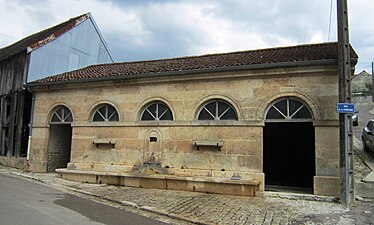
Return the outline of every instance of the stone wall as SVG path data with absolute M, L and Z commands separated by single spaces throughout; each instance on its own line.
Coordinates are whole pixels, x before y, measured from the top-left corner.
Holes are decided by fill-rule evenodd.
M 1 166 L 10 167 L 14 168 L 23 169 L 27 167 L 27 162 L 25 157 L 22 157 L 18 158 L 12 157 L 0 156 L 0 164 Z
M 92 83 L 87 85 L 79 84 L 49 89 L 35 89 L 36 96 L 31 161 L 32 170 L 44 170 L 47 159 L 47 151 L 50 115 L 56 106 L 63 105 L 70 109 L 74 117 L 71 161 L 68 166 L 77 170 L 92 170 L 118 172 L 130 172 L 133 167 L 146 161 L 154 151 L 163 167 L 168 167 L 173 174 L 183 176 L 208 176 L 231 177 L 235 172 L 248 179 L 257 178 L 264 182 L 264 175 L 262 171 L 262 154 L 264 117 L 268 106 L 275 100 L 282 97 L 291 96 L 298 98 L 311 108 L 315 129 L 316 163 L 315 194 L 339 195 L 339 185 L 335 180 L 339 178 L 338 117 L 335 109 L 338 98 L 338 80 L 336 67 L 311 67 L 309 68 L 287 68 L 216 74 L 199 74 L 192 76 L 177 76 L 155 79 L 141 79 L 113 82 Z M 238 115 L 238 121 L 197 121 L 197 113 L 203 103 L 212 99 L 223 99 L 234 107 Z M 166 103 L 173 112 L 174 121 L 139 121 L 140 114 L 145 105 L 156 100 Z M 119 114 L 119 122 L 91 122 L 92 114 L 96 106 L 103 103 L 113 104 Z M 206 147 L 199 150 L 192 144 L 194 140 L 219 140 L 224 142 L 220 152 L 215 147 Z M 117 140 L 113 149 L 111 145 L 101 145 L 97 148 L 92 139 L 107 138 Z M 157 137 L 157 143 L 150 143 L 150 137 Z M 322 184 L 329 184 L 329 190 L 325 191 Z

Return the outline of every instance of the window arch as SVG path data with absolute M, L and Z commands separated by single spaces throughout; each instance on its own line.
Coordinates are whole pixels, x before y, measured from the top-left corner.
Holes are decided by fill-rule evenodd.
M 267 111 L 266 118 L 267 121 L 287 121 L 291 120 L 294 121 L 299 120 L 306 121 L 312 121 L 312 115 L 307 105 L 295 98 L 289 97 L 285 97 L 287 98 L 282 98 L 276 101 L 269 106 Z
M 69 124 L 73 122 L 73 117 L 71 111 L 65 106 L 58 106 L 54 111 L 52 114 L 50 122 L 52 124 Z
M 197 118 L 197 120 L 217 120 L 215 121 L 224 120 L 238 120 L 237 112 L 233 106 L 227 102 L 223 100 L 218 99 L 214 99 L 214 100 L 209 101 L 202 106 L 199 110 Z
M 141 114 L 140 119 L 142 121 L 153 121 L 168 120 L 172 121 L 173 119 L 173 115 L 171 109 L 164 103 L 160 101 L 156 101 L 149 103 L 144 109 Z
M 119 116 L 117 111 L 112 105 L 108 104 L 102 104 L 97 107 L 93 114 L 92 121 L 93 122 L 114 122 L 119 121 Z

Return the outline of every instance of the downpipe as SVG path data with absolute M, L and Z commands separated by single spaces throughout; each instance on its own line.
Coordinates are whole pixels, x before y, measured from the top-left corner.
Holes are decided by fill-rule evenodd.
M 32 95 L 31 111 L 30 116 L 29 129 L 28 143 L 27 150 L 27 154 L 26 159 L 28 163 L 30 159 L 30 155 L 32 140 L 32 136 L 33 120 L 34 111 L 35 99 L 35 95 L 28 87 L 28 90 Z

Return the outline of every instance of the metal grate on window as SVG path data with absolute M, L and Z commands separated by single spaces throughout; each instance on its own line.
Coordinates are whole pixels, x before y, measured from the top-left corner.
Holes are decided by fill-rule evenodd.
M 67 107 L 63 106 L 60 106 L 53 112 L 50 123 L 52 124 L 55 123 L 61 124 L 62 123 L 71 123 L 73 120 L 72 115 L 70 111 Z
M 214 100 L 210 101 L 205 104 L 200 108 L 198 116 L 198 120 L 217 120 L 215 121 L 224 120 L 238 120 L 236 111 L 235 110 L 230 104 L 222 100 Z
M 312 118 L 311 112 L 309 111 L 308 107 L 301 102 L 295 99 L 290 98 L 286 98 L 278 101 L 272 104 L 268 110 L 266 117 L 267 120 L 293 120 L 297 119 L 306 120 L 311 120 Z
M 145 109 L 142 112 L 140 119 L 142 121 L 152 121 L 169 120 L 173 121 L 173 116 L 171 111 L 170 109 L 165 103 L 157 101 L 158 102 L 153 102 L 147 105 Z
M 92 121 L 95 122 L 112 122 L 119 121 L 119 118 L 117 110 L 112 106 L 108 104 L 104 104 L 100 106 L 99 106 L 94 113 Z

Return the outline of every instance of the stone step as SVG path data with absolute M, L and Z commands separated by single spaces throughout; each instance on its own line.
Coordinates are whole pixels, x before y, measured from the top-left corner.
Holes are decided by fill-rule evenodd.
M 356 192 L 356 196 L 357 196 L 365 198 L 374 198 L 374 182 L 368 182 L 370 183 L 362 182 L 356 182 L 355 184 Z
M 365 183 L 373 183 L 374 185 L 374 172 L 372 172 L 368 174 L 363 180 Z

